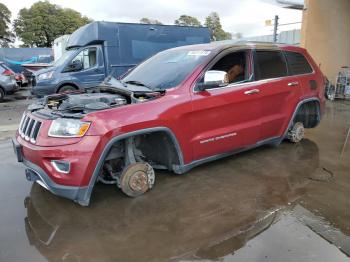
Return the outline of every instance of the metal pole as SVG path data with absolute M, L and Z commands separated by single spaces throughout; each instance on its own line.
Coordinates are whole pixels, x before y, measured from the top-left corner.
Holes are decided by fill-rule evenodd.
M 273 37 L 273 41 L 276 42 L 277 42 L 277 37 L 278 23 L 278 19 L 279 19 L 278 15 L 275 15 L 274 24 Z

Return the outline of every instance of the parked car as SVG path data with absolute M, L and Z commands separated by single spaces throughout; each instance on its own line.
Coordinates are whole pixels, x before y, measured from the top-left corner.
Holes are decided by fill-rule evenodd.
M 78 29 L 70 36 L 66 47 L 67 51 L 56 61 L 49 67 L 35 72 L 35 80 L 33 81 L 32 94 L 38 96 L 77 90 L 81 90 L 95 86 L 103 81 L 103 79 L 112 73 L 117 77 L 121 75 L 145 59 L 158 52 L 170 48 L 185 45 L 204 43 L 210 42 L 210 32 L 208 28 L 204 27 L 195 27 L 168 25 L 133 24 L 125 23 L 101 22 L 93 22 Z
M 1 102 L 6 95 L 15 93 L 18 89 L 18 86 L 15 79 L 15 73 L 8 67 L 2 62 L 0 62 L 0 100 Z
M 19 73 L 15 74 L 15 79 L 18 86 L 23 87 L 27 86 L 28 84 L 28 80 L 24 74 L 25 73 Z
M 212 44 L 186 46 L 167 50 L 159 53 L 139 65 L 119 80 L 112 77 L 89 93 L 51 95 L 29 107 L 24 114 L 13 143 L 18 160 L 27 166 L 26 175 L 28 180 L 35 181 L 55 194 L 71 199 L 82 205 L 88 205 L 93 187 L 97 181 L 109 184 L 115 184 L 126 194 L 133 197 L 141 195 L 153 187 L 155 179 L 154 169 L 165 169 L 181 174 L 203 163 L 267 144 L 277 145 L 286 139 L 296 143 L 304 137 L 304 128 L 313 128 L 319 123 L 325 107 L 324 78 L 320 70 L 304 48 L 286 45 L 243 43 L 234 45 Z

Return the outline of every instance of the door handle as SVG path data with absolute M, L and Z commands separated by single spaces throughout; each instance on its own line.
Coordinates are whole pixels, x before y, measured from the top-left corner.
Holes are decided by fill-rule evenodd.
M 260 92 L 260 90 L 258 89 L 254 89 L 246 91 L 245 90 L 244 94 L 247 95 L 255 94 Z
M 289 82 L 288 85 L 289 86 L 295 86 L 299 85 L 299 82 L 297 81 L 293 82 Z

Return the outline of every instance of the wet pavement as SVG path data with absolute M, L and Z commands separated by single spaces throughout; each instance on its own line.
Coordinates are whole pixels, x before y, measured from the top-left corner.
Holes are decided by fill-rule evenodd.
M 200 166 L 184 175 L 176 175 L 166 172 L 158 172 L 155 188 L 143 196 L 133 199 L 127 197 L 113 186 L 96 185 L 90 207 L 81 207 L 70 201 L 54 196 L 38 185 L 27 182 L 24 176 L 24 167 L 16 162 L 9 140 L 0 141 L 0 254 L 0 261 L 215 261 L 350 261 L 350 151 L 349 131 L 350 125 L 350 101 L 336 101 L 327 105 L 327 112 L 321 124 L 315 129 L 307 130 L 306 137 L 300 144 L 282 143 L 278 148 L 264 147 Z
M 16 128 L 17 130 L 19 120 L 27 106 L 32 103 L 34 98 L 30 98 L 30 91 L 29 87 L 24 87 L 26 88 L 22 88 L 13 95 L 7 95 L 0 103 L 0 140 L 8 139 L 14 135 Z

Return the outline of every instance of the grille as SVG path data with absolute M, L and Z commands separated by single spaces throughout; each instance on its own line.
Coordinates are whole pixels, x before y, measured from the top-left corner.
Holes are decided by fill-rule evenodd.
M 39 133 L 40 128 L 42 123 L 39 121 L 35 119 L 30 117 L 28 114 L 24 114 L 20 123 L 19 129 L 19 133 L 21 137 L 25 139 L 26 141 L 30 141 L 32 143 L 36 143 L 36 140 Z

